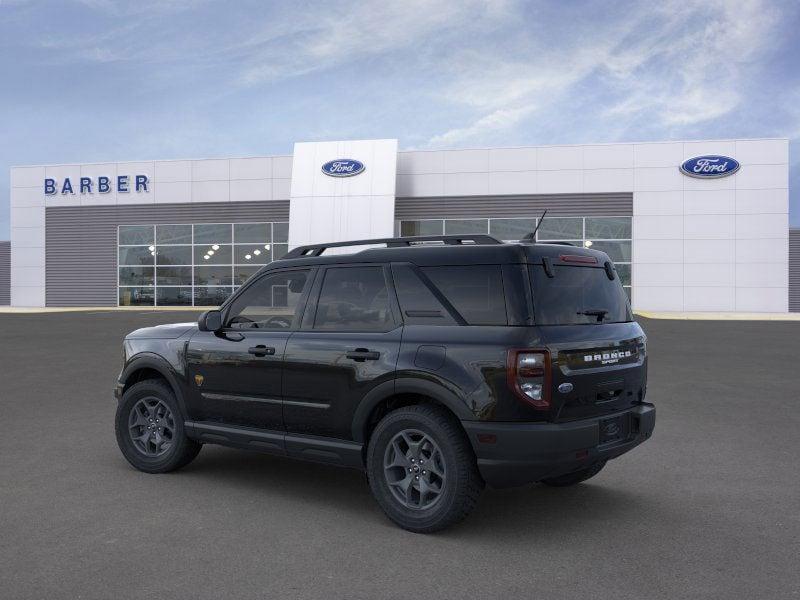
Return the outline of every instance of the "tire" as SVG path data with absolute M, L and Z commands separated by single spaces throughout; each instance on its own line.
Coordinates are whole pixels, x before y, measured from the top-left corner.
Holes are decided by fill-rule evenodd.
M 367 474 L 372 493 L 385 514 L 395 523 L 404 529 L 417 533 L 430 533 L 444 529 L 464 519 L 475 507 L 484 485 L 478 470 L 472 449 L 458 421 L 444 408 L 428 405 L 415 405 L 397 409 L 384 417 L 374 430 L 369 443 L 367 457 Z
M 556 477 L 544 479 L 541 482 L 549 486 L 558 487 L 564 487 L 577 484 L 587 480 L 595 476 L 602 470 L 606 463 L 605 460 L 594 464 L 584 469 Z
M 169 385 L 159 379 L 147 379 L 132 385 L 124 394 L 117 408 L 115 420 L 116 437 L 121 452 L 131 465 L 141 471 L 149 473 L 165 473 L 179 469 L 190 463 L 198 454 L 202 445 L 188 438 L 184 429 L 184 420 L 174 393 Z

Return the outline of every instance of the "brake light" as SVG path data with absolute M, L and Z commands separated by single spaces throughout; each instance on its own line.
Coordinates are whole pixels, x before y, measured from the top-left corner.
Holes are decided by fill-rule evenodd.
M 576 255 L 569 255 L 563 254 L 559 257 L 562 262 L 567 262 L 587 264 L 597 264 L 597 258 L 592 256 Z
M 518 397 L 535 408 L 542 410 L 550 408 L 550 372 L 551 368 L 549 351 L 543 350 L 529 350 L 510 350 L 508 355 L 507 374 L 508 384 Z

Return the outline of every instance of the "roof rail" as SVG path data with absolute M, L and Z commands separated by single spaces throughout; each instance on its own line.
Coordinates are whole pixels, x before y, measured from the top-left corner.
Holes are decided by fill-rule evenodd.
M 287 259 L 305 257 L 318 257 L 328 248 L 368 245 L 385 244 L 387 248 L 396 247 L 406 247 L 427 242 L 441 242 L 446 245 L 464 245 L 464 241 L 476 245 L 489 245 L 502 244 L 503 242 L 491 236 L 483 234 L 476 234 L 472 235 L 448 235 L 416 236 L 359 240 L 308 245 L 296 247 L 282 258 Z
M 545 242 L 541 241 L 539 242 L 535 242 L 540 244 L 555 245 L 559 245 L 570 246 L 574 247 L 577 246 L 573 243 L 564 241 L 549 241 Z

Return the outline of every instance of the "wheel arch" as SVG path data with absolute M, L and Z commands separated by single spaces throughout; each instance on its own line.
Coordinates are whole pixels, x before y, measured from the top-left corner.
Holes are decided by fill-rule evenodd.
M 184 416 L 187 416 L 184 396 L 182 388 L 179 384 L 178 377 L 167 360 L 153 353 L 141 353 L 132 358 L 122 371 L 119 380 L 123 385 L 123 393 L 134 384 L 147 379 L 162 379 L 169 385 L 173 392 Z
M 370 433 L 380 419 L 387 413 L 398 407 L 425 403 L 441 406 L 454 416 L 458 421 L 465 420 L 475 419 L 466 404 L 453 392 L 434 382 L 433 381 L 410 379 L 398 379 L 386 382 L 374 388 L 362 399 L 354 415 L 352 427 L 352 436 L 354 441 L 364 444 L 368 441 Z

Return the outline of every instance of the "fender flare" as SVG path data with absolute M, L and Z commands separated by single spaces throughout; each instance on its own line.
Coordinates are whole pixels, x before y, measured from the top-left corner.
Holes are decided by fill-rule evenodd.
M 120 383 L 127 384 L 127 382 L 134 373 L 143 369 L 151 369 L 157 372 L 165 378 L 175 394 L 178 403 L 185 418 L 187 418 L 186 406 L 185 402 L 183 389 L 179 383 L 178 376 L 168 361 L 160 355 L 149 352 L 142 352 L 131 358 L 120 375 L 119 379 Z
M 415 394 L 429 397 L 446 407 L 461 421 L 476 419 L 465 402 L 458 395 L 441 384 L 434 381 L 407 377 L 403 377 L 380 384 L 367 393 L 358 406 L 354 414 L 351 433 L 354 441 L 365 444 L 366 439 L 365 432 L 369 417 L 377 406 L 388 398 L 398 394 Z

